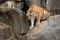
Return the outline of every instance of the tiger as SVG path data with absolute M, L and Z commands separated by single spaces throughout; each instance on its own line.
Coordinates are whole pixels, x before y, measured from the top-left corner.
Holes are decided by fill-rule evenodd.
M 48 19 L 50 15 L 48 11 L 41 7 L 37 5 L 33 4 L 32 4 L 27 11 L 26 15 L 31 22 L 31 24 L 29 28 L 30 29 L 32 29 L 34 25 L 34 20 L 36 19 L 37 20 L 36 24 L 37 26 L 40 25 L 41 22 L 40 22 L 42 18 L 42 15 L 44 19 Z

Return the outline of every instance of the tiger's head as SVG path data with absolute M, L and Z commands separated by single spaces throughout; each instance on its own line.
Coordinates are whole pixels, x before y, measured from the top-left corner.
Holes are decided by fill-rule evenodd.
M 35 11 L 33 12 L 27 11 L 26 17 L 27 16 L 29 20 L 34 19 L 36 18 L 37 14 L 37 12 Z

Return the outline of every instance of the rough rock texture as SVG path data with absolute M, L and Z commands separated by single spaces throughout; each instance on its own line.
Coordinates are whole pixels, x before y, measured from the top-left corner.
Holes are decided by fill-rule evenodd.
M 8 22 L 8 19 L 4 13 L 0 12 L 0 40 L 5 40 L 11 36 L 11 34 L 10 27 L 11 27 Z
M 28 25 L 30 25 L 26 22 L 29 20 L 26 20 L 26 17 L 24 12 L 21 11 L 20 10 L 18 14 L 14 9 L 13 11 L 9 11 L 6 13 L 8 16 L 10 20 L 10 22 L 13 27 L 12 27 L 14 32 L 18 34 L 20 34 L 27 33 L 28 29 L 27 31 L 28 28 Z M 26 25 L 23 25 L 24 24 Z
M 24 39 L 28 39 L 26 37 L 24 37 L 24 34 L 26 34 L 28 30 L 28 24 L 29 22 L 27 22 L 28 20 L 26 20 L 26 16 L 25 16 L 25 13 L 22 12 L 22 11 L 19 11 L 19 13 L 16 12 L 15 10 L 8 11 L 4 13 L 4 12 L 0 12 L 0 22 L 2 22 L 2 23 L 0 23 L 0 40 L 20 40 L 21 39 L 22 40 L 23 39 L 24 40 Z M 24 23 L 25 25 L 23 25 Z M 12 28 L 10 29 L 10 28 Z M 16 38 L 17 38 L 17 39 Z M 19 39 L 18 39 L 19 38 Z
M 52 16 L 48 19 L 46 21 L 42 21 L 41 24 L 42 25 L 36 26 L 35 27 L 35 28 L 31 30 L 27 33 L 27 40 L 60 40 L 60 15 L 55 15 L 57 16 Z
M 25 0 L 27 5 L 30 6 L 33 4 L 35 4 L 39 6 L 41 6 L 41 0 Z
M 47 0 L 46 4 L 47 10 L 51 10 L 58 9 L 60 10 L 60 6 L 59 3 L 60 5 L 60 0 Z
M 18 2 L 17 4 L 17 8 L 22 9 L 24 6 L 24 2 Z
M 4 23 L 0 22 L 0 40 L 5 40 L 11 36 L 10 26 Z

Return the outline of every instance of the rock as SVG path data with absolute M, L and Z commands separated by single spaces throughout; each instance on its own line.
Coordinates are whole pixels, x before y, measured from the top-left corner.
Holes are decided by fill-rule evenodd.
M 24 6 L 24 2 L 19 2 L 16 4 L 17 8 L 22 9 Z
M 28 28 L 29 24 L 28 25 L 28 20 L 25 19 L 27 18 L 24 12 L 22 11 L 18 11 L 18 12 L 14 10 L 11 11 L 9 11 L 5 14 L 7 14 L 10 20 L 10 22 L 12 26 L 14 33 L 18 34 L 20 34 L 18 35 L 23 34 L 28 32 Z
M 41 0 L 25 0 L 27 5 L 30 6 L 33 4 L 35 4 L 39 6 L 41 6 Z
M 5 40 L 18 40 L 14 37 L 16 36 L 12 36 L 7 39 Z
M 31 30 L 27 33 L 27 40 L 60 40 L 60 15 L 56 15 L 54 16 L 48 17 L 50 18 L 46 20 L 41 22 L 41 25 L 37 26 L 36 26 Z
M 17 34 L 17 40 L 27 40 L 27 35 L 25 34 L 21 35 Z
M 12 27 L 2 22 L 0 22 L 0 40 L 5 40 L 11 36 L 11 34 L 10 27 Z
M 60 6 L 59 3 L 60 5 L 60 0 L 55 1 L 57 0 L 47 0 L 46 3 L 47 10 L 53 10 L 57 9 L 60 10 Z
M 29 21 L 27 20 L 25 19 L 27 19 L 26 15 L 23 11 L 19 11 L 19 12 L 12 10 L 14 11 L 11 11 L 7 12 L 8 16 L 9 16 L 10 20 L 13 30 L 14 33 L 16 34 L 17 40 L 26 40 L 27 38 L 26 33 L 27 35 L 29 25 Z
M 12 31 L 12 26 L 10 24 L 8 16 L 3 12 L 0 12 L 0 40 L 5 40 L 12 36 L 13 30 Z
M 6 26 L 8 26 L 9 23 L 11 27 L 8 27 L 7 29 L 5 26 L 1 28 L 1 30 L 2 32 L 1 32 L 2 34 L 1 34 L 2 35 L 0 38 L 1 38 L 1 40 L 20 40 L 21 39 L 21 40 L 24 40 L 24 39 L 26 40 L 26 36 L 22 36 L 28 33 L 27 32 L 28 32 L 28 26 L 29 26 L 29 23 L 28 20 L 26 20 L 27 18 L 25 12 L 22 11 L 20 10 L 14 10 L 14 9 L 10 10 L 4 13 L 4 12 L 0 13 L 0 22 L 6 23 L 7 25 Z M 4 35 L 9 36 L 4 39 L 5 36 Z M 6 35 L 4 30 L 6 30 L 6 32 L 7 32 Z M 11 35 L 9 34 L 11 32 Z M 9 28 L 11 28 L 11 30 Z M 4 37 L 2 37 L 3 35 Z M 9 33 L 7 34 L 7 33 Z M 15 34 L 13 35 L 13 34 Z M 17 34 L 19 34 L 17 35 Z M 20 35 L 18 36 L 18 35 Z M 4 24 L 3 24 L 4 25 Z M 5 28 L 6 28 L 6 29 Z M 9 30 L 10 30 L 10 31 Z M 8 32 L 7 31 L 8 31 Z M 4 33 L 4 34 L 3 33 Z M 9 34 L 9 35 L 8 34 Z M 17 39 L 18 38 L 18 39 Z

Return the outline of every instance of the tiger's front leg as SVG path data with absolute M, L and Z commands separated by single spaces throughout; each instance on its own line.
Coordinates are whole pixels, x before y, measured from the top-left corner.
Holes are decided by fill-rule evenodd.
M 37 26 L 40 25 L 40 21 L 41 17 L 40 19 L 41 16 L 37 16 L 37 20 L 36 24 Z
M 37 19 L 36 25 L 38 25 L 36 26 L 40 25 L 40 19 Z
M 30 29 L 32 29 L 34 25 L 34 19 L 31 19 L 31 24 L 29 28 Z

